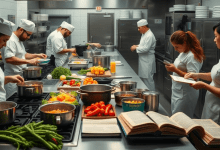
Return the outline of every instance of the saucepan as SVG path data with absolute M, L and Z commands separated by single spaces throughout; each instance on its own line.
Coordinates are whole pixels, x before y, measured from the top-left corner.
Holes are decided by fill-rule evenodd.
M 118 85 L 120 86 L 121 91 L 130 91 L 135 88 L 137 87 L 137 82 L 131 81 L 120 81 Z
M 18 87 L 18 96 L 21 97 L 38 97 L 42 96 L 43 92 L 43 82 L 39 81 L 26 81 L 22 83 L 18 83 L 17 85 Z
M 15 102 L 7 101 L 4 101 L 0 102 L 0 125 L 6 125 L 14 122 L 16 117 L 16 108 L 17 104 Z
M 50 104 L 46 104 L 39 107 L 41 120 L 42 120 L 47 124 L 51 124 L 59 126 L 64 126 L 68 125 L 72 123 L 75 117 L 75 112 L 76 106 L 74 105 L 69 104 L 65 103 L 52 103 Z M 65 110 L 68 112 L 62 113 L 50 113 L 46 111 L 58 110 L 57 109 L 61 110 Z
M 23 77 L 26 79 L 34 79 L 42 77 L 41 76 L 42 70 L 41 72 L 42 67 L 34 66 L 28 66 L 30 67 L 23 68 Z

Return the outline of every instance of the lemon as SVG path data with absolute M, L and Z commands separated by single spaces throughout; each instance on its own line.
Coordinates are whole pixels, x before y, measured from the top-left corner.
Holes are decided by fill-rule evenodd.
M 66 76 L 65 75 L 61 75 L 60 78 L 61 81 L 66 79 Z

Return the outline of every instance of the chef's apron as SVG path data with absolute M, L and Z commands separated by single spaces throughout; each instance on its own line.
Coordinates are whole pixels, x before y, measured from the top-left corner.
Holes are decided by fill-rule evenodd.
M 184 113 L 191 118 L 193 118 L 194 113 L 198 99 L 199 95 L 199 90 L 197 90 L 189 86 L 189 84 L 177 82 L 172 80 L 172 87 L 171 104 L 171 108 L 172 114 L 174 114 L 178 112 L 182 112 Z M 188 55 L 183 53 L 182 53 L 175 59 L 174 63 L 175 67 L 181 70 L 182 71 L 187 72 L 188 68 L 187 70 L 186 65 L 183 65 L 187 62 L 181 62 L 182 60 L 183 59 L 179 56 Z M 200 68 L 195 71 L 198 72 L 200 71 L 202 65 L 198 63 L 198 68 Z M 173 75 L 178 76 L 180 76 L 174 72 Z
M 205 101 L 201 118 L 204 119 L 211 119 L 220 125 L 220 98 L 219 98 L 212 93 L 208 91 L 206 92 Z M 211 71 L 211 75 L 212 81 L 210 85 L 215 87 L 220 88 L 220 60 L 219 63 L 214 66 L 213 67 Z
M 4 82 L 5 78 L 4 73 L 0 67 L 0 101 L 6 101 L 6 92 L 4 88 Z

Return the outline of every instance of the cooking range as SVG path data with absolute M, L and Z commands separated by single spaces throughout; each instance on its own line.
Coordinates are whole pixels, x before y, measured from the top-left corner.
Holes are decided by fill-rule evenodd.
M 7 99 L 7 101 L 12 101 L 16 103 L 17 103 L 16 112 L 16 118 L 14 122 L 12 124 L 8 125 L 0 126 L 0 130 L 4 130 L 11 126 L 12 125 L 16 126 L 17 125 L 23 126 L 33 121 L 38 122 L 40 122 L 40 113 L 38 109 L 40 107 L 42 99 L 44 99 L 48 100 L 50 97 L 49 93 L 43 93 L 42 96 L 41 96 L 37 98 L 27 98 L 19 97 L 17 93 L 16 93 Z M 58 127 L 58 133 L 64 137 L 63 142 L 64 143 L 68 143 L 72 141 L 75 133 L 76 123 L 77 125 L 77 119 L 79 115 L 80 107 L 81 106 L 76 106 L 75 117 L 73 123 L 67 126 L 62 127 Z

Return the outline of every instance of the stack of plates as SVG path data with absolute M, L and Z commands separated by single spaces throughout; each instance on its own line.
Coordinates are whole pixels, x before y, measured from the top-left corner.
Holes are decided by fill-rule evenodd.
M 174 7 L 170 7 L 169 10 L 169 12 L 174 12 Z
M 213 13 L 212 18 L 220 18 L 220 6 L 214 6 L 213 9 Z
M 129 19 L 129 10 L 121 10 L 120 13 L 120 18 L 123 19 Z
M 195 18 L 209 18 L 209 10 L 207 6 L 196 6 L 195 13 Z
M 186 5 L 186 11 L 195 11 L 195 5 Z
M 174 7 L 174 11 L 185 11 L 185 5 L 182 5 L 178 4 L 180 5 L 173 5 Z
M 136 10 L 134 11 L 133 12 L 133 18 L 136 19 L 141 19 L 142 18 L 141 15 L 141 11 L 140 10 Z

